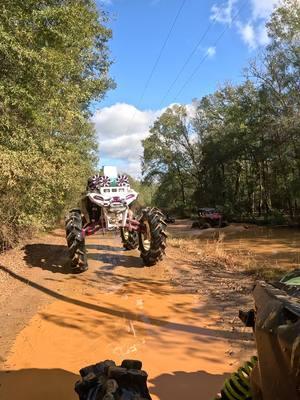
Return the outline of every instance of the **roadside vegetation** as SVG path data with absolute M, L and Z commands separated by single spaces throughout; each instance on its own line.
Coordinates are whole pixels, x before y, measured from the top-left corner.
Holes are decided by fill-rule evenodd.
M 33 230 L 53 226 L 61 216 L 65 208 L 76 202 L 79 193 L 96 163 L 97 158 L 95 133 L 89 121 L 89 112 L 88 107 L 91 101 L 101 99 L 114 84 L 108 76 L 110 63 L 107 44 L 112 32 L 106 27 L 107 15 L 97 12 L 94 0 L 25 0 L 3 0 L 0 7 L 0 159 L 1 166 L 0 183 L 0 241 L 7 246 L 12 244 L 22 235 L 26 235 Z
M 166 110 L 153 124 L 150 136 L 144 140 L 143 172 L 145 184 L 156 184 L 157 188 L 153 201 L 160 207 L 172 209 L 180 215 L 189 215 L 197 207 L 219 206 L 224 210 L 227 216 L 239 221 L 275 223 L 281 224 L 286 222 L 286 218 L 294 220 L 299 215 L 300 199 L 300 4 L 298 0 L 285 0 L 281 6 L 274 12 L 267 26 L 270 42 L 259 58 L 251 62 L 246 70 L 244 82 L 238 85 L 226 84 L 214 93 L 194 101 L 194 112 L 190 113 L 191 107 L 174 105 Z

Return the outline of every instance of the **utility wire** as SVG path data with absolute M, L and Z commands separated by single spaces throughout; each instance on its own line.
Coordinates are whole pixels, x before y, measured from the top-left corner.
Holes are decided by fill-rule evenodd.
M 207 35 L 210 30 L 216 22 L 216 19 L 213 19 L 207 27 L 203 34 L 202 35 L 189 55 L 184 63 L 166 92 L 163 97 L 159 104 L 158 108 L 161 108 L 162 105 L 171 91 L 174 86 L 177 82 L 183 71 L 199 48 L 200 45 Z
M 148 78 L 145 84 L 138 102 L 137 109 L 139 109 L 141 105 L 145 95 L 153 76 L 156 69 L 161 58 L 165 48 L 173 31 L 177 21 L 187 0 L 182 0 L 181 4 L 179 8 L 171 25 L 167 35 L 163 43 L 156 59 L 154 63 Z M 129 123 L 126 133 L 126 135 L 128 134 L 130 126 L 132 123 L 134 119 L 136 114 L 136 110 L 135 110 Z
M 197 73 L 202 65 L 209 56 L 208 50 L 202 58 L 200 62 L 193 71 L 185 82 L 177 93 L 174 99 L 175 102 L 188 84 L 194 77 Z M 213 44 L 213 47 L 217 47 L 216 46 L 230 27 L 230 25 L 227 25 L 218 37 Z M 232 19 L 231 23 L 233 23 L 238 17 L 245 6 L 246 6 L 247 0 L 241 5 L 237 12 Z
M 141 104 L 147 89 L 149 85 L 155 71 L 160 60 L 164 50 L 171 35 L 181 12 L 187 0 L 183 0 L 180 7 L 179 8 L 177 13 L 171 26 L 164 42 L 162 46 L 148 78 L 141 95 L 139 102 L 139 104 Z

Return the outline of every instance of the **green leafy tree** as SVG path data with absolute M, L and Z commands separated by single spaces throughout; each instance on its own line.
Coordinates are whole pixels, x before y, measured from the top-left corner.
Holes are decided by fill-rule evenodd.
M 226 85 L 212 94 L 197 101 L 195 117 L 191 121 L 187 121 L 184 107 L 176 106 L 168 110 L 154 123 L 149 136 L 144 142 L 144 173 L 146 179 L 156 179 L 158 187 L 156 194 L 156 203 L 178 202 L 178 192 L 184 193 L 180 200 L 182 208 L 189 204 L 196 206 L 211 206 L 222 205 L 229 212 L 237 215 L 250 214 L 254 216 L 264 216 L 288 210 L 291 217 L 299 213 L 300 189 L 300 4 L 298 0 L 285 0 L 274 12 L 267 26 L 270 41 L 261 57 L 249 66 L 245 82 L 239 85 Z M 177 195 L 172 195 L 172 189 L 176 191 Z
M 108 73 L 110 64 L 107 43 L 111 36 L 111 32 L 106 26 L 107 19 L 106 15 L 97 11 L 94 0 L 30 0 L 26 1 L 14 0 L 3 0 L 0 6 L 0 160 L 2 167 L 0 182 L 1 210 L 0 215 L 4 225 L 1 239 L 15 238 L 20 233 L 31 228 L 51 226 L 61 215 L 63 210 L 71 203 L 75 203 L 84 181 L 94 166 L 96 159 L 95 133 L 89 121 L 88 104 L 94 100 L 100 100 L 113 85 Z
M 168 109 L 154 122 L 149 135 L 143 142 L 144 149 L 143 168 L 144 178 L 146 182 L 160 182 L 159 186 L 166 192 L 164 196 L 160 189 L 156 194 L 156 199 L 159 206 L 166 208 L 181 208 L 186 206 L 189 194 L 193 182 L 199 179 L 198 160 L 199 155 L 196 147 L 193 141 L 193 133 L 187 118 L 187 112 L 184 106 L 174 106 Z

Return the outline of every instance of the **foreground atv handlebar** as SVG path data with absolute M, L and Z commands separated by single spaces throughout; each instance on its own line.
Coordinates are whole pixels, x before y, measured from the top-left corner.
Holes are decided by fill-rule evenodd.
M 124 360 L 120 366 L 117 366 L 113 361 L 107 360 L 97 364 L 86 367 L 80 370 L 80 374 L 82 379 L 75 384 L 75 391 L 79 396 L 79 400 L 151 400 L 151 399 L 147 385 L 147 373 L 142 370 L 142 364 L 140 361 L 132 360 Z

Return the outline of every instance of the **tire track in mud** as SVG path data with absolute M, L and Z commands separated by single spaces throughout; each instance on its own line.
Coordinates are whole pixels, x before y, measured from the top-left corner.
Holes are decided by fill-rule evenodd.
M 198 399 L 200 392 L 203 400 L 212 398 L 221 385 L 226 373 L 230 372 L 240 362 L 241 352 L 248 346 L 249 335 L 239 331 L 235 332 L 219 324 L 221 307 L 212 306 L 203 295 L 185 284 L 185 280 L 180 281 L 180 276 L 188 279 L 192 265 L 185 255 L 170 247 L 166 261 L 154 267 L 143 267 L 137 251 L 124 252 L 115 237 L 104 237 L 99 235 L 89 239 L 87 244 L 90 269 L 84 274 L 75 276 L 58 271 L 60 263 L 49 260 L 39 262 L 45 268 L 33 268 L 36 274 L 22 275 L 23 270 L 9 272 L 10 276 L 25 285 L 28 293 L 47 297 L 46 306 L 39 310 L 17 337 L 4 368 L 13 372 L 0 374 L 0 397 L 6 400 L 11 399 L 36 400 L 43 393 L 43 399 L 57 398 L 67 400 L 76 398 L 70 383 L 81 367 L 111 357 L 117 362 L 129 357 L 142 359 L 149 376 L 154 398 L 177 400 L 183 396 L 182 388 L 191 393 L 191 399 Z M 24 382 L 32 378 L 36 384 L 29 388 Z M 236 348 L 233 353 L 231 343 L 234 339 Z M 23 397 L 14 392 L 17 386 Z M 200 276 L 194 284 L 199 285 Z M 53 376 L 57 378 L 53 386 Z

